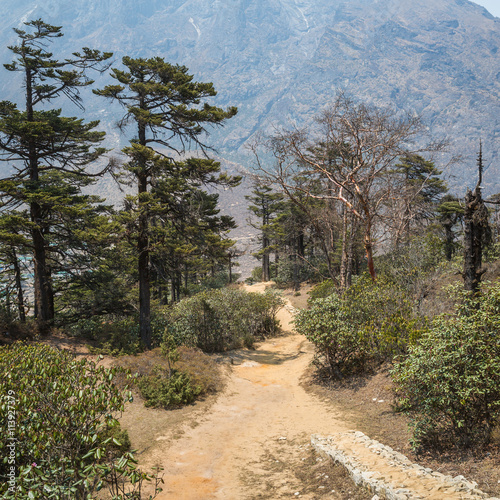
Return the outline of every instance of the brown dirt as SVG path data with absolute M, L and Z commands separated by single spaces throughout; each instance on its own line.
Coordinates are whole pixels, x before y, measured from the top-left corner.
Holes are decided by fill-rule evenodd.
M 453 452 L 442 454 L 430 453 L 417 455 L 411 450 L 410 441 L 409 420 L 404 415 L 393 412 L 393 385 L 388 372 L 389 366 L 384 366 L 374 374 L 361 376 L 346 382 L 327 382 L 318 380 L 310 371 L 302 380 L 304 387 L 341 411 L 346 419 L 346 424 L 406 455 L 412 461 L 441 473 L 452 476 L 462 475 L 478 483 L 479 489 L 495 497 L 500 497 L 500 432 L 495 435 L 492 445 L 488 449 L 480 451 L 476 450 L 460 454 Z
M 316 432 L 327 434 L 343 430 L 342 414 L 302 388 L 299 381 L 313 356 L 313 348 L 302 336 L 287 335 L 263 342 L 254 350 L 243 349 L 230 353 L 227 358 L 231 365 L 224 392 L 217 397 L 183 409 L 169 412 L 142 408 L 138 402 L 129 407 L 121 421 L 123 427 L 128 429 L 133 446 L 139 449 L 139 460 L 145 468 L 163 466 L 164 491 L 156 498 L 160 500 L 205 499 L 274 499 L 295 497 L 309 499 L 369 499 L 372 495 L 354 486 L 343 470 L 315 454 L 310 447 L 310 435 Z M 284 329 L 290 330 L 291 313 L 289 307 L 280 311 L 279 318 Z M 260 284 L 250 287 L 250 291 L 262 291 L 265 285 Z

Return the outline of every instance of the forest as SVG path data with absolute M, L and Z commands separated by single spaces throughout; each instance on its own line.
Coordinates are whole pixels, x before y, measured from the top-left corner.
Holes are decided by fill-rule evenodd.
M 246 283 L 274 281 L 274 288 L 262 294 L 244 292 L 238 284 L 238 243 L 229 236 L 236 222 L 219 210 L 219 191 L 237 187 L 243 178 L 222 172 L 208 134 L 236 115 L 236 107 L 224 109 L 208 103 L 217 94 L 212 83 L 195 82 L 187 67 L 169 64 L 159 57 L 147 59 L 124 57 L 119 65 L 109 63 L 113 54 L 85 48 L 64 59 L 57 55 L 57 41 L 63 29 L 35 19 L 16 31 L 18 41 L 3 72 L 21 73 L 20 104 L 0 101 L 0 159 L 5 173 L 0 182 L 0 299 L 2 424 L 15 419 L 18 444 L 11 458 L 0 464 L 2 498 L 100 498 L 98 491 L 109 491 L 109 498 L 153 498 L 162 483 L 158 471 L 142 472 L 116 416 L 137 391 L 148 407 L 176 408 L 214 390 L 218 383 L 209 355 L 252 345 L 279 332 L 276 314 L 284 304 L 280 291 L 290 287 L 298 297 L 304 284 L 311 287 L 307 306 L 295 315 L 295 330 L 315 345 L 314 368 L 320 378 L 339 381 L 389 365 L 395 388 L 395 410 L 410 417 L 413 450 L 489 449 L 500 417 L 500 289 L 494 270 L 500 256 L 498 195 L 482 198 L 483 152 L 479 143 L 475 188 L 452 195 L 442 173 L 455 164 L 446 144 L 425 136 L 425 125 L 415 116 L 362 103 L 342 92 L 308 127 L 277 130 L 272 136 L 261 136 L 250 147 L 254 170 L 252 191 L 246 196 L 249 222 L 256 231 L 255 268 Z M 98 121 L 86 121 L 82 88 L 90 88 L 97 99 L 122 106 L 118 127 L 129 143 L 118 155 L 106 149 Z M 93 353 L 128 358 L 127 364 L 108 369 L 42 343 L 54 333 L 89 341 Z M 90 193 L 105 175 L 126 191 L 119 206 Z M 158 351 L 159 361 L 146 369 L 133 356 Z M 114 83 L 97 89 L 91 75 L 108 74 Z M 63 116 L 62 103 L 77 105 L 80 116 Z M 8 427 L 0 439 L 5 450 L 14 435 Z M 157 484 L 151 497 L 142 492 L 145 483 Z M 482 279 L 488 269 L 493 281 Z

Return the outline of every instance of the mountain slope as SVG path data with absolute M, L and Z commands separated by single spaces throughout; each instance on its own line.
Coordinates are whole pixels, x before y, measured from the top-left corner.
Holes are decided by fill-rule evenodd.
M 65 53 L 85 45 L 115 52 L 118 64 L 121 55 L 144 56 L 159 55 L 172 62 L 184 64 L 201 80 L 213 81 L 218 92 L 217 105 L 238 105 L 240 113 L 223 129 L 214 132 L 213 139 L 225 155 L 246 164 L 244 144 L 258 131 L 271 131 L 276 124 L 288 126 L 305 124 L 332 99 L 340 87 L 358 99 L 420 113 L 434 136 L 450 135 L 455 152 L 466 154 L 466 162 L 453 171 L 455 186 L 473 185 L 475 155 L 480 137 L 484 140 L 486 163 L 492 166 L 486 175 L 490 193 L 500 189 L 498 174 L 500 71 L 500 21 L 478 5 L 465 0 L 269 0 L 81 0 L 72 4 L 61 0 L 48 0 L 41 3 L 31 0 L 3 0 L 0 10 L 0 60 L 7 63 L 11 58 L 5 46 L 16 41 L 12 29 L 25 20 L 41 17 L 48 22 L 63 26 L 66 35 L 60 45 Z M 119 111 L 91 95 L 87 108 L 89 118 L 99 117 L 110 130 Z M 15 99 L 19 83 L 3 70 L 0 74 L 0 90 L 5 98 Z M 113 140 L 118 143 L 118 134 L 114 131 Z

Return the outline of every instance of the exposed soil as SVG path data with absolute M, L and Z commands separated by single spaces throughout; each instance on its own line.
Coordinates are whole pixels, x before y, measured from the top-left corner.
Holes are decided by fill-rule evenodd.
M 473 450 L 459 454 L 457 452 L 416 454 L 411 450 L 410 441 L 409 420 L 401 414 L 395 413 L 392 406 L 393 401 L 392 384 L 388 371 L 389 367 L 384 365 L 377 373 L 358 377 L 346 382 L 328 382 L 316 380 L 310 371 L 302 380 L 304 387 L 340 410 L 352 427 L 406 455 L 412 461 L 441 473 L 452 476 L 464 475 L 468 480 L 476 481 L 480 490 L 494 497 L 500 497 L 500 431 L 495 434 L 492 444 L 486 450 Z
M 139 449 L 139 461 L 147 468 L 163 466 L 164 491 L 156 498 L 160 500 L 173 499 L 269 499 L 290 498 L 321 499 L 367 499 L 373 497 L 369 493 L 354 486 L 342 468 L 315 454 L 310 447 L 310 436 L 314 433 L 328 434 L 344 430 L 342 414 L 313 394 L 308 393 L 300 384 L 300 379 L 312 359 L 313 347 L 301 336 L 289 334 L 260 343 L 255 350 L 243 349 L 230 353 L 227 358 L 229 368 L 225 390 L 215 400 L 211 399 L 183 409 L 169 412 L 141 408 L 139 403 L 133 403 L 122 417 L 122 426 L 128 429 L 133 446 Z M 279 318 L 284 329 L 290 330 L 291 306 L 281 310 Z M 251 291 L 259 291 L 263 285 L 253 285 Z

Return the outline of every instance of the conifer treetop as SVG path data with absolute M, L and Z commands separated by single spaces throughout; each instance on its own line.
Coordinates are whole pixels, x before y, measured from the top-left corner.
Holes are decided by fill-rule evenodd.
M 207 125 L 219 126 L 237 113 L 237 107 L 230 107 L 226 110 L 206 103 L 201 103 L 204 98 L 217 96 L 212 83 L 195 82 L 185 66 L 169 64 L 159 57 L 149 59 L 125 57 L 121 60 L 126 70 L 112 68 L 111 75 L 119 84 L 106 86 L 103 90 L 93 90 L 95 94 L 117 100 L 126 109 L 126 113 L 119 123 L 122 129 L 132 121 L 145 131 L 149 131 L 148 136 L 143 139 L 145 145 L 154 143 L 179 152 L 173 141 L 180 141 L 182 152 L 188 146 L 193 144 L 203 150 L 210 149 L 204 142 L 202 137 L 207 131 Z

